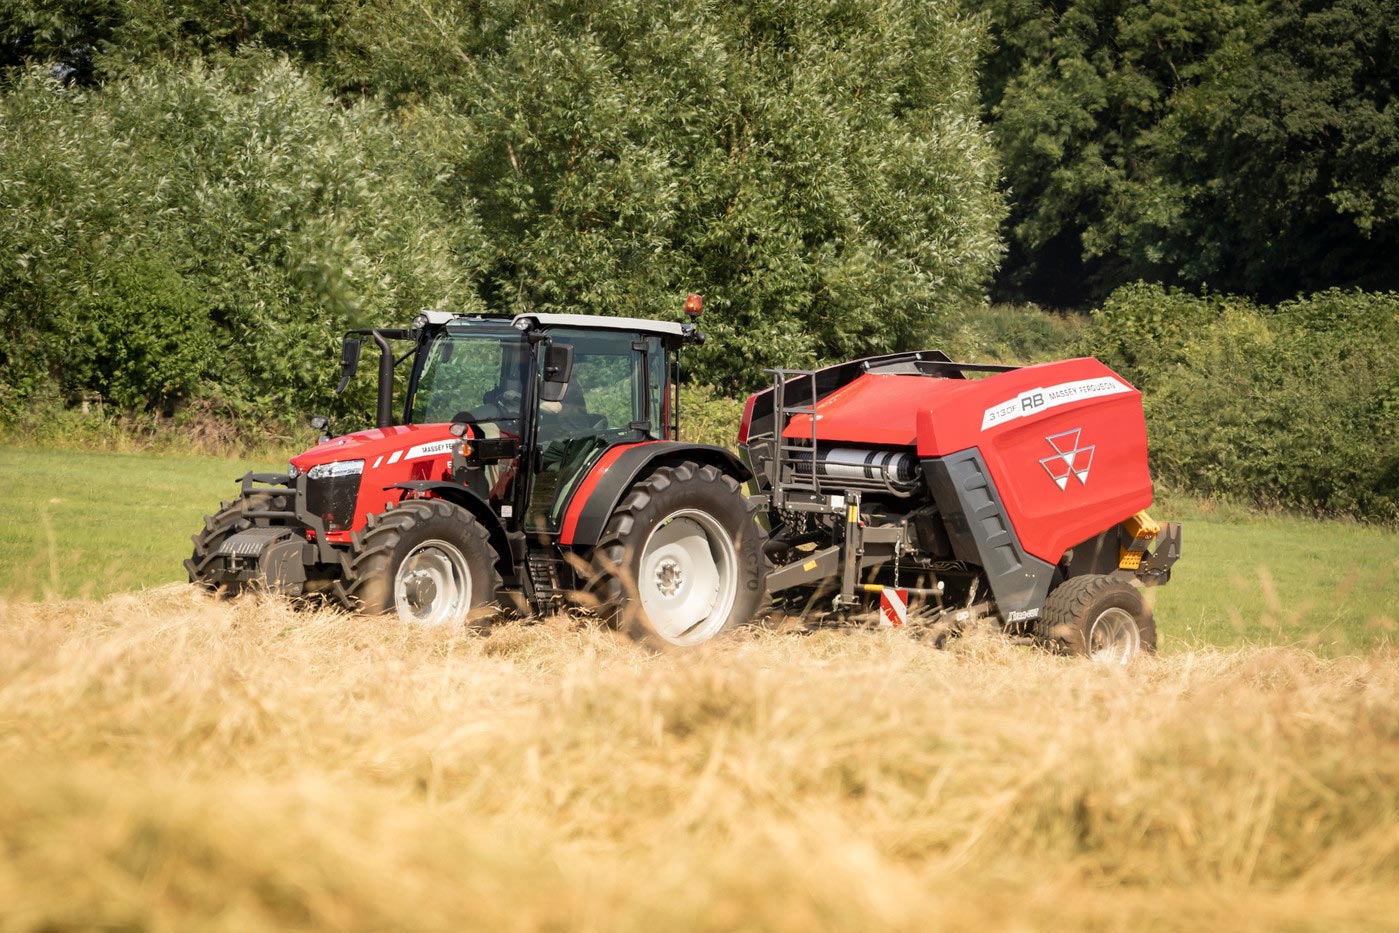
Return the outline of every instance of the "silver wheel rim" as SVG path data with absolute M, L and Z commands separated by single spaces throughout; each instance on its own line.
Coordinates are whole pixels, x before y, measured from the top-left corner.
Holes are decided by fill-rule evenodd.
M 692 646 L 706 641 L 719 632 L 727 621 L 736 598 L 737 558 L 732 539 L 714 517 L 700 510 L 681 509 L 666 517 L 651 533 L 642 548 L 637 585 L 640 603 L 653 630 L 665 641 L 678 646 Z
M 394 587 L 395 604 L 399 618 L 405 622 L 434 626 L 455 622 L 464 617 L 471 603 L 472 587 L 470 574 L 461 551 L 445 541 L 433 540 L 417 545 L 401 562 L 395 576 Z
M 1125 665 L 1140 653 L 1141 639 L 1139 627 L 1133 615 L 1125 609 L 1114 607 L 1103 611 L 1090 626 L 1088 634 L 1088 650 L 1092 661 L 1100 663 Z

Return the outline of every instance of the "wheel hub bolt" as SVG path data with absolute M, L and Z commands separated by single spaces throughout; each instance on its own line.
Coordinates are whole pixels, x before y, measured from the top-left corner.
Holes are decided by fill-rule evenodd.
M 405 594 L 410 603 L 416 608 L 420 608 L 431 603 L 435 599 L 437 592 L 436 584 L 431 575 L 422 571 L 414 571 L 405 581 Z
M 656 587 L 663 596 L 674 596 L 680 589 L 684 581 L 684 572 L 678 563 L 672 559 L 665 559 L 658 564 L 655 574 Z

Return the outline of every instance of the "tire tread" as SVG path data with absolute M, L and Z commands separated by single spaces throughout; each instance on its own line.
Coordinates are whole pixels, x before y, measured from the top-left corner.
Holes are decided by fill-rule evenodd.
M 488 602 L 495 599 L 503 584 L 486 528 L 466 511 L 442 499 L 417 499 L 403 501 L 395 507 L 367 517 L 365 529 L 354 533 L 351 540 L 351 560 L 348 582 L 339 588 L 338 594 L 344 606 L 352 611 L 380 614 L 392 609 L 392 587 L 387 583 L 392 574 L 395 549 L 411 529 L 434 518 L 466 518 L 460 525 L 489 556 Z
M 757 506 L 742 495 L 740 483 L 713 466 L 684 461 L 678 464 L 662 466 L 632 487 L 609 518 L 593 552 L 593 572 L 587 590 L 599 604 L 599 614 L 607 621 L 617 624 L 634 637 L 645 640 L 649 633 L 643 627 L 627 621 L 628 593 L 621 571 L 627 559 L 627 547 L 642 515 L 649 509 L 656 498 L 676 483 L 718 485 L 729 495 L 736 495 L 744 510 L 745 521 L 751 521 L 756 532 L 762 533 L 756 522 Z M 772 567 L 759 539 L 758 543 L 760 587 Z M 758 610 L 765 601 L 765 597 L 760 596 Z
M 1110 575 L 1088 574 L 1069 578 L 1050 593 L 1034 626 L 1034 636 L 1047 646 L 1067 653 L 1086 654 L 1087 617 L 1095 603 L 1108 591 L 1131 584 Z M 1157 644 L 1153 615 L 1137 593 L 1137 598 L 1141 608 L 1137 614 L 1143 652 L 1154 653 Z

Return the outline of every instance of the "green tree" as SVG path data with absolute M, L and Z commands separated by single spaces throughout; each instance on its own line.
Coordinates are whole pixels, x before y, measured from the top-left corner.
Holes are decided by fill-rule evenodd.
M 994 8 L 996 46 L 982 79 L 983 94 L 1011 189 L 1010 250 L 1000 289 L 1054 305 L 1082 305 L 1138 278 L 1275 299 L 1332 285 L 1392 288 L 1399 283 L 1399 265 L 1392 261 L 1399 235 L 1399 108 L 1394 102 L 1399 69 L 1394 32 L 1399 13 L 1396 0 L 1344 0 L 1340 3 L 1185 0 L 1047 2 L 998 0 Z
M 158 218 L 176 244 L 150 250 L 206 300 L 221 341 L 241 340 L 245 320 L 291 319 L 291 343 L 328 334 L 368 308 L 403 309 L 399 291 L 438 295 L 463 308 L 676 316 L 687 291 L 706 292 L 710 341 L 695 357 L 699 377 L 732 389 L 761 382 L 761 369 L 925 344 L 960 302 L 980 297 L 1002 251 L 996 232 L 1004 210 L 995 161 L 979 117 L 975 73 L 985 28 L 952 0 L 827 0 L 811 4 L 713 0 L 649 1 L 401 0 L 270 1 L 111 0 L 89 7 L 60 0 L 22 0 L 0 19 L 0 33 L 32 71 L 9 70 L 18 116 L 39 120 L 34 153 L 15 144 L 9 158 L 24 166 L 83 119 L 95 120 L 94 137 L 81 159 L 118 144 L 112 179 L 49 154 L 84 190 L 57 194 L 56 213 L 80 215 L 100 203 L 113 214 L 89 229 L 110 229 L 118 257 L 135 242 L 114 204 L 131 201 L 136 218 L 170 191 L 198 193 L 205 215 L 184 203 Z M 307 392 L 312 377 L 283 352 L 263 359 L 245 379 L 236 360 L 217 373 L 231 384 Z M 73 81 L 64 69 L 76 35 L 95 51 L 91 82 Z M 89 273 L 66 242 L 45 261 L 76 288 Z M 296 88 L 258 84 L 276 53 L 287 57 Z M 47 95 L 68 115 L 47 126 L 30 110 Z M 265 302 L 254 316 L 240 310 L 253 296 Z M 21 273 L 21 288 L 34 295 L 34 273 Z M 375 295 L 384 280 L 395 299 Z
M 1383 290 L 1399 287 L 1399 31 L 1399 3 L 1392 0 L 1343 0 L 1339 2 L 1283 2 L 1263 7 L 1254 27 L 1234 39 L 1210 59 L 1210 79 L 1182 91 L 1168 115 L 1145 141 L 1152 171 L 1127 197 L 1141 203 L 1151 188 L 1151 209 L 1119 221 L 1124 253 L 1149 260 L 1156 270 L 1169 270 L 1182 282 L 1247 293 L 1271 302 L 1338 284 Z
M 483 297 L 491 307 L 656 316 L 674 314 L 687 290 L 708 293 L 710 343 L 696 355 L 702 378 L 732 388 L 759 383 L 763 366 L 788 365 L 924 344 L 956 305 L 980 294 L 1001 252 L 995 230 L 1003 210 L 995 186 L 997 168 L 975 114 L 975 70 L 982 28 L 949 3 L 854 0 L 813 4 L 688 2 L 669 6 L 632 2 L 500 3 L 481 19 L 423 18 L 411 58 L 459 69 L 461 75 L 429 103 L 435 113 L 461 112 L 455 190 L 476 203 L 491 254 L 481 280 Z M 379 56 L 361 69 L 366 73 L 411 75 L 413 62 Z
M 479 265 L 480 238 L 467 204 L 450 218 L 433 191 L 443 171 L 374 103 L 342 106 L 288 62 L 258 52 L 231 59 L 225 67 L 157 65 L 94 90 L 68 87 L 45 71 L 30 72 L 0 103 L 0 327 L 15 338 L 0 347 L 0 383 L 10 406 L 41 392 L 101 392 L 126 406 L 168 408 L 193 394 L 223 398 L 232 410 L 280 417 L 329 402 L 336 337 L 345 327 L 408 318 L 425 305 L 476 308 L 470 272 Z

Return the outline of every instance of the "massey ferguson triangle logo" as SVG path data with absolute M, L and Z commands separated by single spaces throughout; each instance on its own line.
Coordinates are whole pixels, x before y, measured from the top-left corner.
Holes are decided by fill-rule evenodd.
M 1086 485 L 1096 445 L 1079 446 L 1081 429 L 1075 429 L 1058 434 L 1049 436 L 1044 439 L 1056 453 L 1039 461 L 1060 489 L 1066 490 L 1070 477 L 1076 477 L 1081 485 Z

